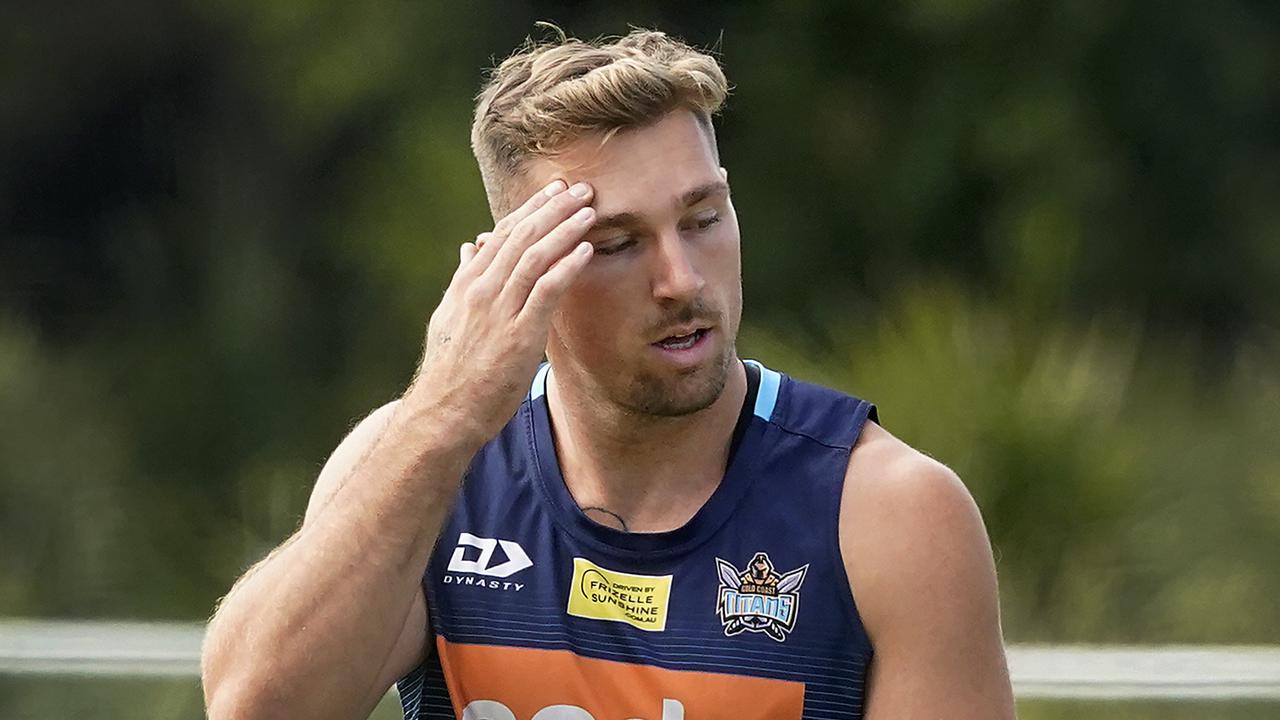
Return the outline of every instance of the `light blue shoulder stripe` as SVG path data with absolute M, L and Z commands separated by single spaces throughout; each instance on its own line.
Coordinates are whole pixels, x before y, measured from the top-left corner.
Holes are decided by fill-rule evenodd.
M 543 363 L 539 368 L 533 379 L 529 395 L 530 399 L 535 400 L 543 396 L 546 391 L 546 380 L 550 367 L 549 363 Z
M 758 361 L 744 358 L 744 362 L 749 363 L 760 371 L 760 385 L 758 389 L 754 410 L 755 415 L 767 421 L 770 420 L 777 400 L 781 377 L 780 373 L 766 367 Z

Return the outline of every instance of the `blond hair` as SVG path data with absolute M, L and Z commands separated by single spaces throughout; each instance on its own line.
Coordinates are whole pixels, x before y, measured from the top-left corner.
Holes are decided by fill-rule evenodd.
M 491 72 L 488 80 L 479 94 L 470 138 L 494 218 L 506 215 L 518 199 L 509 197 L 514 181 L 521 177 L 526 160 L 536 157 L 550 157 L 585 135 L 600 134 L 602 143 L 619 130 L 647 125 L 678 109 L 692 110 L 715 142 L 710 118 L 722 107 L 730 88 L 715 58 L 659 31 L 634 30 L 624 37 L 587 42 L 566 36 L 557 28 L 550 26 L 559 35 L 554 42 L 528 42 Z

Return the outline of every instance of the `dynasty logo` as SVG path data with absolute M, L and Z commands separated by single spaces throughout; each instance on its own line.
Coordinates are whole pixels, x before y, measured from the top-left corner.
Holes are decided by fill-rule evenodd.
M 746 631 L 762 633 L 781 643 L 793 628 L 798 611 L 799 599 L 798 592 L 807 572 L 808 564 L 782 575 L 777 574 L 766 552 L 757 552 L 744 571 L 724 560 L 716 557 L 720 585 L 717 603 L 717 610 L 727 636 L 734 636 Z

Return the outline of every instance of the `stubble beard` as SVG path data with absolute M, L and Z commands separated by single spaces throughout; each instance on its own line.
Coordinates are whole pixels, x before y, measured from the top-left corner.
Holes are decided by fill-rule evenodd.
M 711 406 L 720 396 L 725 388 L 735 352 L 734 343 L 725 343 L 723 350 L 706 365 L 691 372 L 667 376 L 662 376 L 642 370 L 638 372 L 624 390 L 624 397 L 616 399 L 618 405 L 630 413 L 655 417 L 680 417 L 701 411 Z

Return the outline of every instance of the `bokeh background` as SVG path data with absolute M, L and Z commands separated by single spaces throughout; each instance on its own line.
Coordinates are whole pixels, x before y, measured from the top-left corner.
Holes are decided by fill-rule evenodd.
M 1280 5 L 1268 0 L 913 0 L 889 3 L 795 0 L 683 3 L 663 12 L 646 3 L 517 3 L 75 0 L 0 5 L 0 617 L 203 620 L 237 575 L 296 528 L 318 467 L 354 421 L 400 392 L 411 377 L 425 324 L 456 261 L 456 246 L 490 223 L 467 138 L 474 94 L 490 67 L 547 18 L 582 38 L 653 26 L 717 50 L 735 89 L 717 128 L 742 227 L 746 302 L 742 354 L 877 401 L 887 428 L 958 470 L 983 509 L 998 560 L 1006 638 L 1015 643 L 1280 643 Z M 196 681 L 134 681 L 0 676 L 0 717 L 200 718 Z M 1280 717 L 1276 703 L 1021 702 L 1021 718 Z

